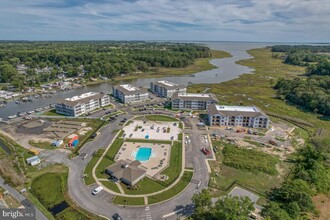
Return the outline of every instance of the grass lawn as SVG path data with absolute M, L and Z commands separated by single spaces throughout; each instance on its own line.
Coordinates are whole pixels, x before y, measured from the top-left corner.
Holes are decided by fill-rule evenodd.
M 114 182 L 110 181 L 100 181 L 101 183 L 109 189 L 115 192 L 120 193 L 120 192 L 117 186 Z
M 156 192 L 166 188 L 166 187 L 156 181 L 153 180 L 147 177 L 145 177 L 137 184 L 138 188 L 136 189 L 131 190 L 126 187 L 122 183 L 122 187 L 125 192 L 125 194 L 134 195 L 147 194 Z
M 58 148 L 54 146 L 51 146 L 51 143 L 46 141 L 39 141 L 29 140 L 28 143 L 32 146 L 38 148 L 51 150 L 56 149 Z
M 215 189 L 211 189 L 212 195 L 218 196 L 227 194 L 235 182 L 247 188 L 257 192 L 263 194 L 267 191 L 277 186 L 282 182 L 282 178 L 278 176 L 273 176 L 260 172 L 250 172 L 223 165 L 222 165 L 218 172 L 214 172 L 214 168 L 210 178 L 209 187 Z M 216 162 L 211 162 L 211 167 L 215 167 L 219 168 L 219 164 L 215 163 Z
M 92 170 L 95 165 L 103 153 L 104 151 L 104 149 L 99 149 L 93 156 L 91 160 L 89 162 L 85 168 L 84 173 L 84 174 L 88 174 L 87 175 L 84 179 L 86 185 L 89 185 L 95 183 L 95 181 L 92 175 Z
M 172 183 L 177 179 L 181 172 L 182 168 L 182 144 L 179 142 L 174 142 L 173 146 L 171 148 L 171 154 L 169 167 L 168 167 L 161 173 L 167 175 L 169 178 L 165 181 L 161 183 L 164 183 L 165 185 L 169 185 Z
M 52 110 L 42 112 L 40 115 L 49 116 L 60 116 L 65 117 L 65 115 L 60 114 L 56 113 L 56 110 L 54 109 L 50 109 Z
M 33 178 L 31 182 L 31 188 L 29 196 L 34 203 L 42 210 L 49 219 L 67 220 L 74 219 L 84 219 L 88 220 L 97 219 L 104 219 L 79 208 L 70 198 L 67 193 L 67 188 L 68 168 L 63 166 L 51 166 L 39 171 L 32 174 L 31 175 Z M 50 215 L 50 209 L 63 202 L 68 203 L 68 207 L 59 213 L 54 216 Z
M 144 205 L 144 199 L 143 197 L 133 198 L 118 196 L 116 196 L 112 202 L 115 204 L 122 205 L 133 205 L 131 206 L 138 205 Z
M 98 166 L 96 168 L 95 173 L 98 178 L 106 178 L 109 176 L 104 173 L 107 167 L 112 164 L 114 163 L 114 158 L 122 144 L 123 144 L 123 140 L 122 138 L 118 138 L 116 139 L 115 139 L 111 146 L 108 150 L 104 157 L 102 159 Z
M 223 143 L 224 147 L 222 151 L 223 156 L 222 161 L 223 164 L 229 166 L 239 169 L 254 172 L 258 171 L 266 173 L 271 175 L 275 175 L 278 173 L 276 169 L 276 165 L 279 161 L 279 159 L 269 154 L 253 149 L 240 148 L 236 146 L 231 144 Z
M 130 142 L 143 143 L 149 143 L 164 144 L 170 144 L 173 142 L 171 141 L 161 140 L 157 140 L 141 139 L 132 139 L 128 138 L 124 141 L 126 142 Z
M 186 187 L 190 182 L 193 176 L 193 172 L 187 171 L 185 171 L 182 178 L 181 179 L 175 186 L 170 189 L 166 191 L 161 193 L 154 196 L 149 196 L 148 199 L 148 203 L 150 204 L 157 203 L 163 201 L 164 201 L 173 197 L 180 193 L 180 192 L 186 188 Z
M 172 122 L 176 122 L 179 120 L 172 117 L 164 115 L 145 115 L 147 116 L 142 116 L 136 119 L 144 120 L 147 119 L 145 120 L 154 121 L 159 121 Z

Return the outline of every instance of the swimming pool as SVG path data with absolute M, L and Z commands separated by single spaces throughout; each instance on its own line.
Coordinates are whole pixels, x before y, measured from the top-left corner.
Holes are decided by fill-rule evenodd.
M 146 161 L 148 161 L 151 155 L 152 149 L 148 147 L 142 147 L 140 148 L 139 148 L 135 156 L 135 160 L 137 160 L 141 162 Z

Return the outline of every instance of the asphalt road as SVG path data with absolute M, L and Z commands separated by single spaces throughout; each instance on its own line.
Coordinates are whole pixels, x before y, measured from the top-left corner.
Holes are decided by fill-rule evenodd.
M 201 137 L 205 132 L 198 129 L 196 125 L 198 123 L 198 119 L 186 117 L 186 120 L 192 125 L 192 129 L 188 130 L 191 142 L 185 146 L 186 159 L 185 163 L 186 167 L 190 167 L 194 168 L 194 174 L 193 179 L 187 188 L 180 194 L 176 197 L 164 203 L 141 207 L 123 207 L 111 203 L 113 196 L 104 191 L 94 197 L 91 193 L 96 186 L 94 185 L 90 186 L 86 186 L 82 177 L 85 168 L 92 157 L 92 154 L 101 148 L 106 148 L 114 138 L 118 130 L 123 127 L 119 124 L 121 120 L 125 118 L 129 119 L 138 112 L 131 111 L 132 106 L 126 106 L 120 105 L 120 108 L 128 113 L 119 115 L 116 120 L 106 125 L 100 129 L 100 134 L 96 139 L 85 144 L 80 150 L 80 154 L 87 154 L 86 158 L 79 156 L 69 160 L 65 152 L 55 151 L 43 151 L 41 156 L 46 163 L 61 163 L 69 166 L 68 188 L 70 197 L 81 207 L 95 214 L 106 217 L 110 219 L 115 213 L 119 213 L 124 219 L 135 219 L 133 220 L 144 219 L 148 220 L 157 219 L 176 219 L 181 216 L 190 216 L 193 212 L 193 207 L 191 199 L 193 194 L 206 187 L 209 179 L 209 175 L 206 167 L 205 156 L 201 153 L 200 148 L 203 139 Z M 4 189 L 8 189 L 10 193 L 13 193 L 15 198 L 27 205 L 32 205 L 26 198 L 7 185 L 5 185 Z M 37 218 L 41 220 L 47 219 L 37 208 Z M 161 110 L 154 111 L 169 114 L 175 114 L 174 112 Z M 138 114 L 150 112 L 139 112 Z M 159 102 L 164 100 L 154 100 Z M 0 180 L 0 185 L 4 184 Z

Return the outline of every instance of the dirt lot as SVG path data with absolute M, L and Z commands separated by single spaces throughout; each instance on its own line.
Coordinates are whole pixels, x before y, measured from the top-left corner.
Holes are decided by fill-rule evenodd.
M 251 129 L 244 127 L 211 127 L 211 134 L 216 134 L 216 138 L 226 139 L 230 143 L 236 144 L 239 146 L 249 148 L 258 148 L 267 153 L 280 156 L 281 159 L 285 159 L 287 155 L 295 151 L 295 149 L 292 145 L 292 139 L 295 138 L 292 134 L 295 128 L 286 124 L 282 123 L 273 123 L 269 130 L 261 129 Z M 296 140 L 301 144 L 301 140 Z M 211 137 L 215 137 L 211 135 Z
M 51 142 L 58 139 L 64 139 L 72 134 L 77 134 L 80 136 L 84 135 L 93 128 L 87 126 L 87 124 L 83 122 L 66 120 L 65 121 L 61 120 L 57 121 L 45 120 L 39 120 L 35 119 L 35 120 L 24 121 L 20 121 L 3 127 L 3 131 L 6 133 L 19 143 L 19 144 L 28 149 L 33 148 L 28 142 L 32 140 L 36 142 Z
M 319 212 L 319 216 L 318 217 L 314 217 L 311 219 L 324 220 L 330 220 L 330 208 L 329 210 L 330 204 L 330 195 L 320 195 L 313 197 L 313 201 L 316 207 L 316 208 Z

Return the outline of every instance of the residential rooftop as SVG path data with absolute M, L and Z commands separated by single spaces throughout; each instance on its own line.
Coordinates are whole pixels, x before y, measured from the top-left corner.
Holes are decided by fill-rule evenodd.
M 265 116 L 267 115 L 260 110 L 260 109 L 255 106 L 229 106 L 212 104 L 208 106 L 208 110 L 211 115 L 222 114 L 220 115 L 231 116 L 235 116 L 242 115 L 250 117 L 257 117 L 262 115 Z
M 220 105 L 216 105 L 217 110 L 220 111 L 231 111 L 248 112 L 260 112 L 260 111 L 257 107 L 253 106 L 230 106 Z
M 99 94 L 100 93 L 92 92 L 87 92 L 89 93 L 85 93 L 78 96 L 74 96 L 70 98 L 66 98 L 65 100 L 70 101 L 76 101 L 87 98 L 94 96 Z
M 124 84 L 119 86 L 128 91 L 136 91 L 140 89 L 130 84 Z
M 162 81 L 157 81 L 152 83 L 161 87 L 164 87 L 168 89 L 184 88 L 186 88 L 186 86 L 177 84 L 166 80 L 160 80 Z
M 191 100 L 192 101 L 213 101 L 218 102 L 218 101 L 214 94 L 210 93 L 181 93 L 177 92 L 173 94 L 172 99 L 173 100 L 177 99 L 181 99 L 187 101 Z
M 68 106 L 74 106 L 78 104 L 79 103 L 86 103 L 93 99 L 99 99 L 105 96 L 107 94 L 100 92 L 102 93 L 91 92 L 87 92 L 89 93 L 85 93 L 78 96 L 72 96 L 74 97 L 64 99 L 59 101 L 57 104 L 64 104 Z

